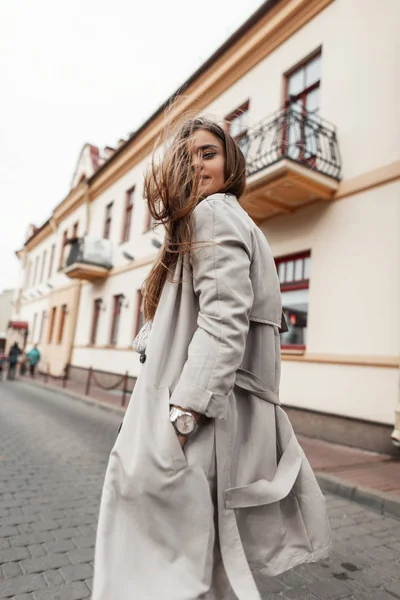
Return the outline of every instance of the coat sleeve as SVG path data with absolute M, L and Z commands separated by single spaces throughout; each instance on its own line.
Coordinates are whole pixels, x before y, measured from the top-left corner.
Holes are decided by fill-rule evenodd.
M 202 201 L 194 211 L 195 222 L 194 237 L 195 244 L 191 259 L 193 274 L 193 287 L 199 301 L 199 310 L 196 330 L 188 349 L 188 357 L 177 385 L 171 396 L 171 404 L 196 411 L 212 418 L 226 418 L 228 406 L 228 397 L 233 388 L 237 370 L 242 363 L 249 326 L 249 317 L 253 302 L 253 291 L 250 277 L 251 251 L 250 235 L 242 218 L 230 201 L 218 198 L 213 200 L 212 197 Z

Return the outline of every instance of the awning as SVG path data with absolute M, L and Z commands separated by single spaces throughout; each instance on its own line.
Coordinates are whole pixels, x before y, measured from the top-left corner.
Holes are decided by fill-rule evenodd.
M 28 330 L 28 322 L 24 321 L 9 321 L 8 326 L 8 328 L 19 330 Z

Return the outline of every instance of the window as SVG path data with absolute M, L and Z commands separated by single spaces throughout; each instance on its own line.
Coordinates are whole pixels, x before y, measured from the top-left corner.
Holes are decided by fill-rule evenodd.
M 59 269 L 62 269 L 64 266 L 64 260 L 65 248 L 68 242 L 68 232 L 66 229 L 63 234 L 63 237 L 61 247 L 60 256 Z
M 30 283 L 32 268 L 32 263 L 33 262 L 29 261 L 27 267 L 25 285 L 25 289 L 27 289 L 30 287 Z
M 112 214 L 113 202 L 112 202 L 106 206 L 105 216 L 104 227 L 103 236 L 105 239 L 109 239 L 110 235 L 111 226 L 112 220 Z
M 58 334 L 57 343 L 61 343 L 62 341 L 64 331 L 65 323 L 65 319 L 67 312 L 67 305 L 65 304 L 61 306 L 60 322 L 59 323 Z
M 157 223 L 157 222 L 151 215 L 149 210 L 147 206 L 146 207 L 146 215 L 145 220 L 144 233 L 153 230 L 153 229 Z
M 43 254 L 41 270 L 40 277 L 40 284 L 43 280 L 44 276 L 45 265 L 46 261 L 47 251 L 45 250 Z
M 31 336 L 31 340 L 34 344 L 35 342 L 35 335 L 36 327 L 37 317 L 37 313 L 34 313 L 32 328 Z
M 38 270 L 39 264 L 39 256 L 37 256 L 35 260 L 34 274 L 33 277 L 33 285 L 35 285 L 37 281 Z
M 317 154 L 316 137 L 312 128 L 306 122 L 305 117 L 309 117 L 318 116 L 320 101 L 321 55 L 319 52 L 286 75 L 285 107 L 291 109 L 295 112 L 288 116 L 289 121 L 286 134 L 286 140 L 288 151 L 288 155 L 295 160 L 313 160 Z
M 51 249 L 50 260 L 49 265 L 48 278 L 50 278 L 52 273 L 54 263 L 55 249 L 55 244 L 53 244 Z
M 119 329 L 121 309 L 122 303 L 124 296 L 121 294 L 114 296 L 112 322 L 111 332 L 110 339 L 110 344 L 115 345 L 117 344 L 118 333 Z
M 123 223 L 123 227 L 122 231 L 121 242 L 125 242 L 129 240 L 130 234 L 131 222 L 134 203 L 134 196 L 135 186 L 126 192 L 125 207 Z
M 42 340 L 44 328 L 44 325 L 47 315 L 45 310 L 44 312 L 43 310 L 42 315 L 40 330 L 38 340 L 39 344 Z
M 57 311 L 56 307 L 52 307 L 50 319 L 49 328 L 48 339 L 48 343 L 50 343 L 52 342 L 54 327 L 56 315 L 56 311 Z
M 78 237 L 78 233 L 79 223 L 78 221 L 74 223 L 72 233 L 72 238 L 75 239 Z
M 137 290 L 137 297 L 136 308 L 134 326 L 134 337 L 133 335 L 134 339 L 143 325 L 143 313 L 142 308 L 143 296 L 141 290 Z
M 249 100 L 227 116 L 225 118 L 226 128 L 228 132 L 238 143 L 241 148 L 243 153 L 246 154 L 247 150 L 248 142 L 247 134 L 248 130 L 248 120 Z
M 93 311 L 92 323 L 91 328 L 90 343 L 94 345 L 96 342 L 98 326 L 99 319 L 101 308 L 102 302 L 102 298 L 94 300 Z
M 281 334 L 281 345 L 283 349 L 304 349 L 307 342 L 308 293 L 309 287 L 311 255 L 310 251 L 305 252 L 276 259 L 276 263 L 281 290 L 283 308 L 289 331 Z

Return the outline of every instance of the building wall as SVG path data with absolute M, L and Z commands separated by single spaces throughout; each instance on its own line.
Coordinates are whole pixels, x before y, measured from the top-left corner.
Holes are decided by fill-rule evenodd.
M 398 226 L 400 222 L 400 182 L 394 182 L 330 204 L 315 204 L 293 215 L 275 218 L 264 223 L 262 227 L 275 256 L 311 249 L 311 263 L 306 354 L 303 362 L 283 362 L 281 399 L 289 405 L 386 423 L 392 423 L 398 395 L 398 369 L 392 368 L 312 363 L 307 363 L 307 356 L 337 359 L 348 357 L 378 363 L 395 362 L 400 354 L 400 271 L 399 267 L 400 241 Z
M 7 335 L 8 323 L 11 318 L 12 312 L 13 312 L 14 290 L 10 289 L 11 290 L 4 290 L 0 295 L 0 350 L 5 349 L 5 342 Z

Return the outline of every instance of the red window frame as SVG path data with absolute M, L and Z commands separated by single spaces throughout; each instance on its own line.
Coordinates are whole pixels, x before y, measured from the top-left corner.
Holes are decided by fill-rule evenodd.
M 131 187 L 126 193 L 124 214 L 123 225 L 121 239 L 121 243 L 129 241 L 133 209 L 134 205 L 134 198 L 135 186 Z
M 118 294 L 113 297 L 113 311 L 111 327 L 110 338 L 110 345 L 116 345 L 118 336 L 120 319 L 122 302 L 124 297 L 123 294 Z
M 302 279 L 290 281 L 291 282 L 280 282 L 280 289 L 281 293 L 289 291 L 295 291 L 305 289 L 309 289 L 309 278 L 305 278 L 305 262 L 307 258 L 311 258 L 311 251 L 310 250 L 283 256 L 275 259 L 276 268 L 279 276 L 279 266 L 282 264 L 294 263 L 298 260 L 303 260 L 302 271 Z M 281 350 L 305 350 L 305 344 L 283 344 L 281 344 Z M 293 269 L 295 269 L 295 265 L 293 265 Z
M 306 67 L 316 59 L 321 57 L 322 53 L 320 48 L 317 51 L 302 61 L 295 67 L 287 72 L 285 75 L 284 98 L 284 108 L 289 108 L 291 105 L 301 101 L 301 114 L 306 117 L 307 111 L 307 107 L 306 109 L 308 95 L 321 87 L 321 79 L 320 79 L 309 86 L 304 88 L 295 96 L 289 96 L 289 87 L 290 79 L 301 71 L 305 71 Z M 299 159 L 300 161 L 304 160 L 304 155 L 306 151 L 306 146 L 305 141 L 306 137 L 305 132 L 305 121 L 302 120 L 300 127 L 301 131 L 300 136 L 301 149 Z M 286 148 L 288 135 L 288 125 L 284 129 L 283 143 L 284 149 Z M 310 157 L 307 161 L 312 163 L 311 166 L 314 166 L 315 161 L 315 157 Z
M 58 333 L 57 343 L 61 345 L 63 337 L 65 326 L 65 320 L 67 312 L 67 306 L 68 305 L 64 304 L 61 307 L 61 311 L 59 324 Z
M 52 307 L 50 319 L 49 328 L 48 339 L 48 343 L 51 343 L 52 341 L 54 329 L 55 322 L 57 310 L 57 307 L 53 306 L 55 307 Z
M 231 133 L 231 128 L 232 122 L 243 114 L 247 112 L 249 109 L 250 100 L 248 100 L 224 118 L 225 123 L 225 128 L 228 133 Z M 233 136 L 235 141 L 239 143 L 243 137 L 247 135 L 248 130 L 247 127 L 238 134 L 239 135 Z
M 63 233 L 60 255 L 59 267 L 60 271 L 63 267 L 64 265 L 64 262 L 65 248 L 68 242 L 68 230 L 65 230 Z
M 93 315 L 92 320 L 90 340 L 90 344 L 94 345 L 96 342 L 98 328 L 98 324 L 101 310 L 102 300 L 103 299 L 99 298 L 94 300 L 93 309 Z
M 112 218 L 112 214 L 113 206 L 114 202 L 110 202 L 112 203 L 107 204 L 105 210 L 105 216 L 103 234 L 103 238 L 105 239 L 109 239 L 111 230 Z
M 55 250 L 56 246 L 57 245 L 53 244 L 51 250 L 49 267 L 48 274 L 48 278 L 50 278 L 52 273 L 54 262 Z

